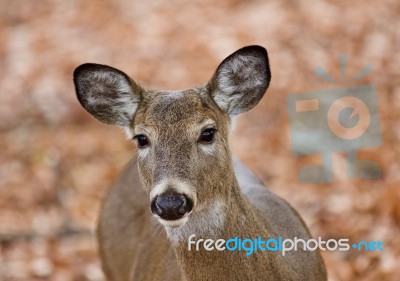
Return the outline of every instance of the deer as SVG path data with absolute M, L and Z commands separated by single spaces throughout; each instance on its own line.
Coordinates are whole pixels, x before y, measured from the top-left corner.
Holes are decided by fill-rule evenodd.
M 91 63 L 82 64 L 74 70 L 73 79 L 78 100 L 85 110 L 101 122 L 122 127 L 137 146 L 136 154 L 126 165 L 112 186 L 102 204 L 97 229 L 98 245 L 103 271 L 109 281 L 136 281 L 173 280 L 192 281 L 263 280 L 272 281 L 283 280 L 314 281 L 327 280 L 326 269 L 320 252 L 301 250 L 288 252 L 283 256 L 279 251 L 256 251 L 248 257 L 239 251 L 214 250 L 210 252 L 203 247 L 188 249 L 188 239 L 214 239 L 274 237 L 310 239 L 311 234 L 299 214 L 283 199 L 272 193 L 254 173 L 231 152 L 228 141 L 233 118 L 254 108 L 264 95 L 270 83 L 271 75 L 267 50 L 261 46 L 254 45 L 241 48 L 223 60 L 207 83 L 190 89 L 168 91 L 148 89 L 141 86 L 123 72 L 110 66 Z

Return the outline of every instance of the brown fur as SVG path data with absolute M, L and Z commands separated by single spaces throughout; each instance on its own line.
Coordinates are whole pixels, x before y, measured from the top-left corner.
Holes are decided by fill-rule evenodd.
M 254 46 L 241 49 L 224 60 L 208 84 L 192 89 L 173 92 L 149 91 L 141 88 L 131 80 L 126 84 L 126 75 L 100 65 L 98 71 L 112 72 L 112 79 L 107 80 L 107 75 L 93 75 L 97 65 L 80 66 L 74 75 L 78 97 L 84 107 L 97 118 L 109 124 L 125 125 L 132 134 L 145 134 L 151 142 L 147 148 L 139 148 L 138 155 L 125 169 L 110 191 L 103 205 L 98 228 L 99 246 L 105 272 L 109 280 L 117 281 L 130 280 L 183 280 L 187 281 L 230 280 L 326 280 L 326 272 L 319 252 L 289 252 L 283 257 L 280 252 L 255 252 L 248 257 L 242 252 L 218 251 L 187 251 L 187 237 L 195 233 L 197 238 L 226 239 L 237 236 L 243 238 L 274 237 L 310 239 L 310 234 L 298 214 L 283 200 L 270 192 L 261 183 L 240 161 L 233 159 L 228 144 L 230 116 L 249 110 L 255 106 L 262 97 L 269 84 L 270 75 L 266 50 L 260 47 Z M 158 185 L 166 181 L 176 190 L 179 182 L 185 183 L 184 191 L 194 202 L 193 210 L 188 216 L 185 224 L 174 227 L 167 225 L 163 227 L 151 219 L 150 200 Z M 203 144 L 198 141 L 201 131 L 211 126 L 217 130 L 214 142 L 210 144 Z M 110 97 L 110 87 L 113 96 L 128 96 L 121 89 L 131 89 L 128 93 L 134 97 L 128 101 L 130 108 Z M 132 106 L 136 107 L 133 115 L 126 115 Z M 108 108 L 104 105 L 109 98 L 113 100 Z M 92 86 L 97 84 L 95 96 Z M 102 109 L 97 114 L 96 108 Z

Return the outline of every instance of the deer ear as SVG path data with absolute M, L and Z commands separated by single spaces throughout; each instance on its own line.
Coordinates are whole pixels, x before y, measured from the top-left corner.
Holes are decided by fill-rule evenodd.
M 140 101 L 140 87 L 133 82 L 126 74 L 119 70 L 105 65 L 87 63 L 81 65 L 75 69 L 73 77 L 76 93 L 79 101 L 84 108 L 97 119 L 107 124 L 122 126 L 128 126 L 131 122 L 134 116 Z
M 247 46 L 235 52 L 226 58 L 218 67 L 211 81 L 211 94 L 214 100 L 219 107 L 230 115 L 236 115 L 251 109 L 260 101 L 269 85 L 271 77 L 269 65 L 268 56 L 266 49 L 260 46 Z

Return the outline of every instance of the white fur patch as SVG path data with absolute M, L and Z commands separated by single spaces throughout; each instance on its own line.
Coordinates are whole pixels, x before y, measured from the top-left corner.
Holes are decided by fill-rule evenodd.
M 138 148 L 137 151 L 138 159 L 140 159 L 140 160 L 145 158 L 147 155 L 149 151 L 149 147 L 146 147 L 142 148 Z
M 168 188 L 171 188 L 178 193 L 187 195 L 193 202 L 193 206 L 196 206 L 196 202 L 197 198 L 195 190 L 192 186 L 179 179 L 166 179 L 156 185 L 150 192 L 150 201 L 151 201 L 157 196 L 167 191 Z
M 165 220 L 156 215 L 153 214 L 155 217 L 162 225 L 166 227 L 175 228 L 183 226 L 187 221 L 190 213 L 186 213 L 183 217 L 177 220 Z
M 206 119 L 200 123 L 198 127 L 201 129 L 203 129 L 203 130 L 208 127 L 212 127 L 216 125 L 216 122 L 214 120 L 210 119 Z
M 169 240 L 175 245 L 179 243 L 188 239 L 190 235 L 195 234 L 199 236 L 210 238 L 217 238 L 221 236 L 225 223 L 225 218 L 226 216 L 224 208 L 224 202 L 217 200 L 207 206 L 199 210 L 193 212 L 187 217 L 187 221 L 182 226 L 176 227 L 172 227 L 164 224 Z
M 201 144 L 200 142 L 199 147 L 205 154 L 212 155 L 216 153 L 215 147 L 214 143 L 206 144 Z

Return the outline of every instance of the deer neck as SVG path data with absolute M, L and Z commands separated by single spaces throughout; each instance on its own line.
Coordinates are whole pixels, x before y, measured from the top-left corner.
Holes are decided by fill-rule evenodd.
M 206 251 L 201 243 L 198 252 L 193 243 L 189 252 L 188 242 L 189 236 L 195 234 L 195 240 L 204 239 L 214 239 L 212 240 L 222 239 L 227 240 L 234 237 L 254 239 L 258 237 L 268 237 L 269 233 L 264 223 L 259 215 L 252 208 L 250 204 L 241 191 L 234 175 L 231 184 L 230 194 L 223 201 L 217 199 L 208 207 L 196 214 L 192 214 L 192 217 L 181 229 L 167 230 L 167 233 L 172 243 L 185 280 L 186 281 L 231 280 L 255 280 L 256 275 L 260 270 L 259 266 L 272 268 L 274 258 L 265 252 L 259 253 L 254 253 L 250 256 L 246 256 L 245 252 L 218 251 L 214 249 L 213 251 Z M 271 279 L 267 276 L 263 276 L 263 280 L 274 280 L 277 276 L 272 276 Z

